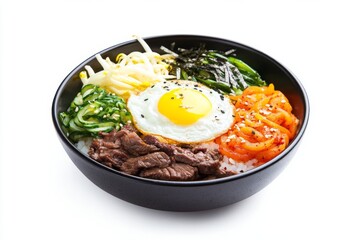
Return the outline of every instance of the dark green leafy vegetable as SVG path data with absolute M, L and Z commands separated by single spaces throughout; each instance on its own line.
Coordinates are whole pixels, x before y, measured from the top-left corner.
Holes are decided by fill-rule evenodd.
M 225 94 L 241 94 L 243 90 L 249 86 L 265 86 L 266 83 L 257 72 L 244 62 L 236 57 L 224 52 L 213 50 L 206 50 L 204 45 L 202 45 L 196 49 L 179 49 L 175 52 L 174 52 L 162 47 L 163 50 L 176 55 L 175 61 L 172 64 L 171 74 L 176 75 L 178 79 L 183 79 L 197 81 L 202 83 L 207 86 Z M 234 51 L 228 51 L 231 53 Z
M 90 84 L 83 86 L 81 90 L 74 99 L 66 112 L 62 112 L 58 115 L 64 131 L 71 140 L 76 141 L 84 137 L 97 137 L 99 132 L 109 132 L 114 129 L 119 129 L 129 121 L 131 121 L 131 114 L 127 109 L 124 101 L 122 98 L 108 92 L 100 87 Z

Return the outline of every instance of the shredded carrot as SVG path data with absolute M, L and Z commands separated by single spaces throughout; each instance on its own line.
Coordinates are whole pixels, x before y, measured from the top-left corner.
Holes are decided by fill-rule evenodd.
M 257 159 L 257 165 L 260 165 L 270 160 L 280 154 L 288 145 L 295 135 L 299 121 L 292 113 L 292 107 L 288 100 L 283 93 L 275 89 L 273 83 L 268 86 L 260 87 L 252 86 L 245 89 L 242 95 L 229 97 L 233 102 L 236 110 L 235 117 L 235 123 L 229 131 L 216 139 L 215 142 L 219 145 L 219 149 L 222 154 L 239 162 L 246 162 L 253 159 Z

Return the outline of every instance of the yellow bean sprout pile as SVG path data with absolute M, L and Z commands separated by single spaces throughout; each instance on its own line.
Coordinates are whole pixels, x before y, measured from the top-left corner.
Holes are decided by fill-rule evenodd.
M 89 84 L 97 85 L 126 99 L 132 94 L 137 94 L 156 82 L 163 81 L 167 79 L 175 78 L 175 76 L 169 75 L 170 62 L 174 59 L 174 56 L 170 54 L 166 54 L 160 55 L 159 53 L 153 52 L 143 39 L 136 36 L 134 36 L 144 48 L 145 52 L 134 51 L 129 54 L 120 53 L 116 58 L 116 62 L 111 61 L 108 57 L 104 59 L 100 54 L 96 54 L 96 58 L 102 67 L 104 69 L 96 73 L 90 65 L 85 66 L 86 71 L 82 71 L 80 74 L 80 78 L 84 85 Z

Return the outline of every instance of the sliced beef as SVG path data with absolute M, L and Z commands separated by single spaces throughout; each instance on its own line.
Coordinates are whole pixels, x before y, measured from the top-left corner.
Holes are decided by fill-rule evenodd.
M 182 181 L 185 181 L 196 180 L 198 176 L 197 172 L 198 172 L 197 168 L 186 164 L 180 163 L 173 163 L 173 164 L 167 167 L 163 168 L 154 168 L 143 170 L 140 174 L 141 177 L 156 179 L 161 180 Z
M 119 131 L 113 131 L 109 133 L 100 133 L 99 138 L 93 140 L 88 153 L 90 157 L 105 165 L 132 175 L 139 175 L 143 177 L 166 180 L 182 181 L 191 180 L 209 179 L 222 177 L 237 174 L 232 172 L 220 169 L 220 165 L 222 157 L 218 149 L 218 145 L 208 143 L 193 145 L 188 144 L 184 145 L 178 145 L 166 143 L 151 135 L 140 137 L 136 129 L 130 125 L 127 125 Z
M 91 158 L 108 166 L 116 169 L 120 169 L 120 167 L 125 160 L 129 158 L 129 156 L 123 149 L 119 148 L 114 148 L 112 145 L 112 148 L 109 148 L 109 142 L 106 142 L 102 139 L 95 139 L 92 143 L 91 145 L 88 153 Z
M 162 168 L 166 167 L 170 165 L 171 161 L 169 156 L 163 152 L 155 152 L 146 155 L 127 159 L 121 166 L 120 169 L 122 171 L 129 174 L 134 175 L 138 174 L 139 171 L 143 169 L 158 167 L 158 168 Z
M 122 132 L 121 137 L 120 135 L 120 140 L 122 148 L 126 150 L 130 155 L 135 156 L 140 156 L 160 150 L 156 147 L 156 146 L 145 143 L 135 132 L 131 132 L 125 129 L 122 130 L 118 132 Z
M 189 150 L 185 149 L 179 149 L 181 150 L 175 152 L 173 157 L 176 162 L 179 162 L 191 165 L 191 166 L 198 167 L 200 173 L 205 175 L 214 174 L 216 173 L 220 166 L 220 162 L 219 159 L 214 159 L 208 154 L 202 152 L 194 153 Z
M 95 140 L 104 140 L 102 141 L 101 141 L 101 145 L 103 145 L 108 148 L 118 148 L 121 146 L 120 137 L 120 136 L 124 134 L 124 132 L 122 131 L 117 131 L 115 130 L 109 133 L 105 132 L 100 132 L 99 134 L 99 138 Z
M 169 156 L 173 156 L 175 151 L 180 148 L 175 145 L 170 144 L 159 141 L 159 139 L 154 136 L 150 135 L 147 135 L 143 137 L 144 142 L 145 142 L 148 144 L 153 145 L 157 147 L 162 151 L 169 155 Z
M 220 169 L 220 167 L 217 172 L 213 175 L 217 178 L 220 178 L 230 176 L 238 174 L 236 173 L 238 172 L 230 170 L 226 169 L 228 170 L 224 169 Z
M 136 133 L 139 135 L 140 135 L 140 133 L 135 127 L 133 124 L 127 124 L 123 126 L 122 130 L 126 130 L 125 129 L 131 132 L 135 132 Z
M 218 145 L 214 143 L 203 143 L 193 146 L 191 151 L 196 154 L 200 152 L 202 152 L 208 154 L 214 159 L 220 159 L 221 157 L 221 155 L 218 148 Z
M 173 158 L 177 162 L 188 164 L 194 167 L 198 167 L 200 173 L 207 175 L 211 174 L 215 174 L 219 168 L 220 164 L 220 154 L 217 149 L 213 148 L 206 148 L 205 144 L 198 148 L 184 148 L 174 145 L 161 142 L 154 136 L 147 135 L 143 139 L 146 143 L 155 145 L 162 151 L 163 151 Z M 195 149 L 195 151 L 192 150 Z
M 91 158 L 108 166 L 119 170 L 124 161 L 130 158 L 144 155 L 155 152 L 159 150 L 156 146 L 147 144 L 134 132 L 132 132 L 126 128 L 121 129 L 123 130 L 117 131 L 113 131 L 109 133 L 100 133 L 99 138 L 93 140 L 88 153 Z
M 139 156 L 147 154 L 159 150 L 156 146 L 147 144 L 141 139 L 137 133 L 129 130 L 130 127 L 125 128 L 125 126 L 122 130 L 118 131 L 115 130 L 109 133 L 100 133 L 100 137 L 101 145 L 107 148 L 113 149 L 114 148 L 121 148 L 125 150 L 130 156 Z

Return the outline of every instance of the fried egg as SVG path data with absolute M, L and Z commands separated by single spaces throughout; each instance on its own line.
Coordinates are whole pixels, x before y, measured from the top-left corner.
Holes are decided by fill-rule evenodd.
M 203 85 L 196 82 L 183 80 L 174 80 L 168 81 L 158 82 L 137 95 L 132 95 L 128 100 L 127 106 L 133 117 L 134 124 L 138 130 L 144 134 L 158 135 L 164 138 L 183 143 L 196 143 L 211 140 L 224 133 L 231 127 L 234 121 L 234 108 L 229 99 L 215 91 Z

